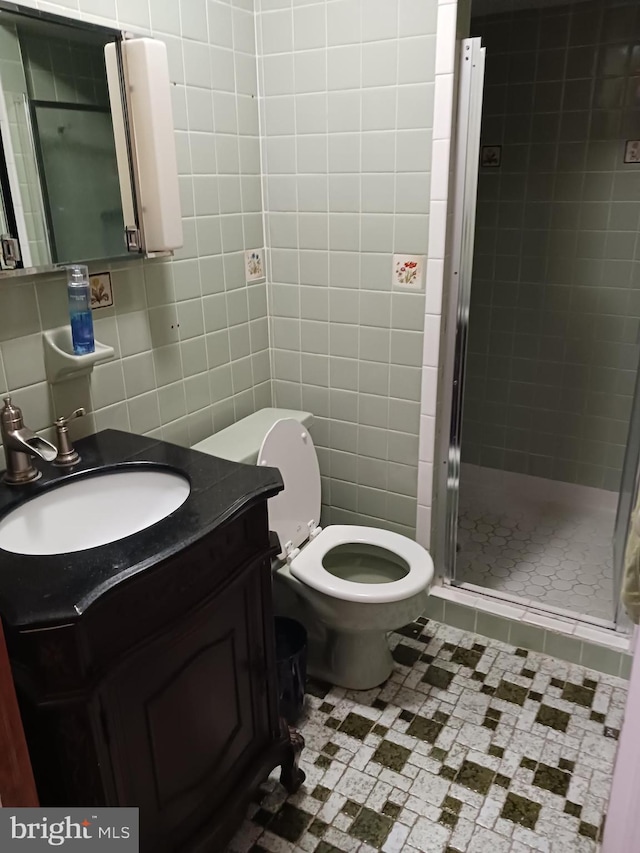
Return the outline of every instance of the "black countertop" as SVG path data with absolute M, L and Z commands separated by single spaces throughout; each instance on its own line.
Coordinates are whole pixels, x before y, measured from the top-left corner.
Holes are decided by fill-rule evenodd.
M 105 430 L 74 443 L 82 460 L 69 471 L 36 461 L 44 476 L 31 484 L 15 487 L 0 483 L 0 518 L 19 504 L 72 478 L 82 477 L 97 470 L 117 471 L 133 465 L 175 469 L 189 477 L 191 492 L 185 503 L 170 515 L 148 528 L 118 541 L 84 551 L 48 556 L 19 555 L 0 549 L 0 614 L 5 623 L 15 628 L 33 627 L 75 620 L 101 595 L 124 580 L 160 562 L 194 543 L 246 507 L 279 492 L 283 486 L 278 469 L 240 464 L 165 442 L 115 430 Z

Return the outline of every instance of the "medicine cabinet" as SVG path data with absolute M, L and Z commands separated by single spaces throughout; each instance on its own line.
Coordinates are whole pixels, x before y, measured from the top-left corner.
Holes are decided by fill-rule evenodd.
M 120 259 L 169 253 L 183 243 L 166 49 L 162 42 L 24 7 L 0 0 L 0 278 L 54 269 L 72 263 Z

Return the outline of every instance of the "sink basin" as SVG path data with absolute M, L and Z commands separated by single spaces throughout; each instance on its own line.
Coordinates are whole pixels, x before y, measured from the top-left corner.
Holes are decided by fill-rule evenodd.
M 147 528 L 171 514 L 184 503 L 190 492 L 190 481 L 179 473 L 155 469 L 130 468 L 126 470 L 98 473 L 79 479 L 74 479 L 44 492 L 12 510 L 0 522 L 0 548 L 13 553 L 29 555 L 50 555 L 81 551 L 111 543 Z

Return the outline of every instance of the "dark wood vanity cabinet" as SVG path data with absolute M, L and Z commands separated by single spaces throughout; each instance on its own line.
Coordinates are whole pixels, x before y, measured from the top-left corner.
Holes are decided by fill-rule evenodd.
M 254 762 L 269 748 L 272 737 L 278 737 L 277 719 L 270 719 L 265 628 L 262 603 L 264 566 L 256 563 L 247 566 L 206 607 L 162 636 L 155 638 L 124 664 L 105 683 L 100 695 L 118 801 L 138 805 L 147 818 L 150 849 L 161 850 L 167 832 L 198 814 L 205 820 L 212 810 L 229 807 L 225 802 L 229 792 L 242 785 Z
M 0 624 L 0 807 L 33 807 L 38 805 L 35 785 L 12 677 L 2 626 Z
M 277 547 L 269 537 L 265 500 L 236 516 L 187 549 L 120 584 L 97 599 L 76 622 L 11 635 L 11 654 L 39 796 L 43 805 L 123 805 L 140 807 L 142 853 L 185 853 L 199 850 L 220 853 L 241 821 L 250 796 L 274 766 L 282 765 L 282 782 L 293 792 L 305 778 L 296 765 L 302 741 L 278 717 L 270 561 Z

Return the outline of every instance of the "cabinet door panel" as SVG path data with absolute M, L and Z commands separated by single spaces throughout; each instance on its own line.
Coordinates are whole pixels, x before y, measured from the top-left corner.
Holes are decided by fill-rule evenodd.
M 198 784 L 230 755 L 234 757 L 244 748 L 246 739 L 250 733 L 247 726 L 243 726 L 243 710 L 250 707 L 249 684 L 243 677 L 236 678 L 236 674 L 247 666 L 248 652 L 231 629 L 217 641 L 203 646 L 148 699 L 145 706 L 150 742 L 150 750 L 159 803 L 163 808 Z M 236 690 L 219 702 L 215 689 L 208 691 L 202 688 L 206 685 L 235 685 Z
M 144 850 L 161 851 L 179 849 L 179 839 L 166 837 L 170 826 L 186 825 L 194 832 L 199 822 L 208 819 L 236 782 L 254 755 L 262 750 L 269 737 L 269 728 L 260 590 L 260 565 L 254 565 L 209 604 L 171 631 L 150 643 L 122 666 L 104 691 L 102 699 L 120 804 L 140 806 Z

